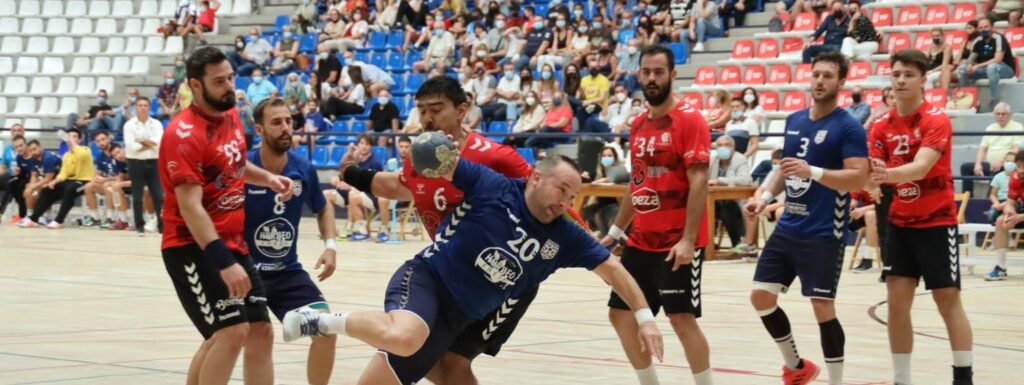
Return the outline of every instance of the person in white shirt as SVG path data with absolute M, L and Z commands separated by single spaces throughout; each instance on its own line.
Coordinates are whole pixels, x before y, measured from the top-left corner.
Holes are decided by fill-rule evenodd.
M 438 69 L 444 73 L 445 69 L 453 64 L 454 52 L 456 42 L 453 34 L 445 30 L 443 21 L 436 20 L 432 31 L 433 35 L 427 48 L 424 52 L 423 60 L 413 64 L 413 71 L 419 73 L 428 72 L 433 69 Z
M 624 85 L 620 84 L 615 86 L 612 98 L 607 108 L 602 110 L 599 115 L 592 117 L 585 122 L 580 132 L 585 132 L 606 133 L 610 132 L 617 133 L 628 132 L 631 121 L 630 117 L 634 116 L 632 108 L 633 100 L 629 97 Z
M 124 127 L 124 138 L 129 179 L 132 183 L 132 191 L 134 219 L 136 232 L 142 234 L 146 226 L 142 208 L 144 191 L 148 188 L 156 210 L 157 230 L 161 233 L 163 228 L 160 218 L 164 195 L 160 184 L 157 160 L 159 156 L 159 147 L 163 132 L 163 125 L 158 121 L 149 117 L 150 107 L 150 100 L 146 98 L 140 98 L 135 101 L 136 117 L 127 122 Z
M 746 145 L 737 146 L 736 151 L 742 153 L 748 160 L 756 153 L 759 142 L 759 130 L 756 122 L 745 114 L 746 105 L 742 99 L 733 99 L 731 102 L 732 107 L 731 114 L 731 118 L 726 125 L 725 131 L 726 135 L 737 137 L 747 136 L 748 141 Z
M 514 64 L 508 63 L 503 66 L 503 73 L 494 92 L 494 95 L 488 103 L 479 105 L 483 113 L 484 120 L 489 121 L 512 121 L 517 119 L 518 115 L 518 109 L 516 103 L 520 97 L 521 83 L 521 79 L 516 70 Z

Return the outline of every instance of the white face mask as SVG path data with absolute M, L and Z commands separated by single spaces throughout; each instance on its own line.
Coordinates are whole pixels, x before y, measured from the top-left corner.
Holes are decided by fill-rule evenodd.
M 623 102 L 626 98 L 626 94 L 624 93 L 617 93 L 615 97 L 618 102 Z
M 754 95 L 752 94 L 745 94 L 743 98 L 744 102 L 745 102 L 748 104 L 753 103 L 755 99 Z
M 485 50 L 478 50 L 476 53 L 478 57 L 486 57 L 487 55 L 487 51 Z
M 536 98 L 532 97 L 527 97 L 525 100 L 527 105 L 532 106 L 536 104 Z

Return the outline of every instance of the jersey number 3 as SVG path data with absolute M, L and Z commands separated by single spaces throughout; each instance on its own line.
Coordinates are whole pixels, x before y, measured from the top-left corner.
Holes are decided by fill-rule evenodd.
M 803 138 L 800 138 L 801 143 L 800 146 L 798 153 L 796 155 L 801 158 L 807 155 L 810 140 L 805 137 L 801 137 Z

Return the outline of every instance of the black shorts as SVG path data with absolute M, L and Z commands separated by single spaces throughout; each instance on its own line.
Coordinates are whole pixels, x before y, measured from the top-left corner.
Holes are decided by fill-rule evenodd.
M 925 289 L 930 290 L 953 287 L 960 288 L 958 229 L 956 225 L 924 228 L 907 228 L 889 224 L 889 237 L 882 246 L 885 257 L 882 275 L 908 277 L 918 279 L 923 278 L 925 282 Z
M 268 271 L 260 271 L 267 298 L 267 305 L 270 310 L 279 320 L 283 320 L 284 315 L 289 311 L 308 306 L 317 310 L 330 311 L 324 297 L 319 289 L 305 270 L 298 269 L 296 270 Z
M 626 246 L 622 254 L 621 263 L 635 280 L 643 293 L 651 310 L 657 315 L 662 307 L 667 314 L 689 313 L 699 318 L 701 314 L 701 302 L 700 285 L 704 248 L 697 249 L 692 264 L 680 267 L 677 271 L 672 271 L 673 261 L 664 261 L 669 252 L 649 252 Z M 631 310 L 622 298 L 613 290 L 607 305 L 614 309 Z
M 841 241 L 833 238 L 809 237 L 795 237 L 776 231 L 769 238 L 758 259 L 754 277 L 754 289 L 764 290 L 777 294 L 786 292 L 795 279 L 799 277 L 801 285 L 801 294 L 806 297 L 813 298 L 835 299 L 841 272 L 845 246 Z
M 209 339 L 218 330 L 241 323 L 262 322 L 269 322 L 269 316 L 266 305 L 267 300 L 259 273 L 248 256 L 236 255 L 239 263 L 249 276 L 252 288 L 244 299 L 229 299 L 229 292 L 220 275 L 220 270 L 212 260 L 206 257 L 198 245 L 192 244 L 162 250 L 163 260 L 184 310 L 204 339 Z
M 483 319 L 476 321 L 463 330 L 449 349 L 449 351 L 471 360 L 482 353 L 492 356 L 496 356 L 502 346 L 510 337 L 529 306 L 535 298 L 539 288 L 535 288 L 516 298 L 510 298 L 497 309 Z
M 866 223 L 864 217 L 859 217 L 861 218 L 854 219 L 849 222 L 849 230 L 853 232 L 857 232 L 858 231 L 866 226 Z

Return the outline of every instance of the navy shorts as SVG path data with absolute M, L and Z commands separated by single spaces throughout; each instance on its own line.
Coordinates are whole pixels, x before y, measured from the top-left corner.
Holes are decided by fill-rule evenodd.
M 300 269 L 296 270 L 268 271 L 260 271 L 267 299 L 267 307 L 281 321 L 287 312 L 306 306 L 319 310 L 329 310 L 324 297 L 319 289 L 306 271 Z
M 420 258 L 415 258 L 405 262 L 393 275 L 387 287 L 385 295 L 385 311 L 389 313 L 395 311 L 405 311 L 413 313 L 423 320 L 429 329 L 429 335 L 421 349 L 409 357 L 403 357 L 381 350 L 400 383 L 404 385 L 411 385 L 422 379 L 449 349 L 457 338 L 472 320 L 461 311 L 436 272 Z
M 775 231 L 768 240 L 758 260 L 754 277 L 754 288 L 770 291 L 777 294 L 786 292 L 796 277 L 800 278 L 802 295 L 811 298 L 835 299 L 842 267 L 845 245 L 838 239 L 816 237 L 812 238 L 797 238 Z
M 519 322 L 525 314 L 529 306 L 536 297 L 539 287 L 531 290 L 517 297 L 506 300 L 500 308 L 496 309 L 484 318 L 474 322 L 463 331 L 449 349 L 451 352 L 472 360 L 477 356 L 482 353 L 492 356 L 496 356 L 505 342 L 509 339 Z

